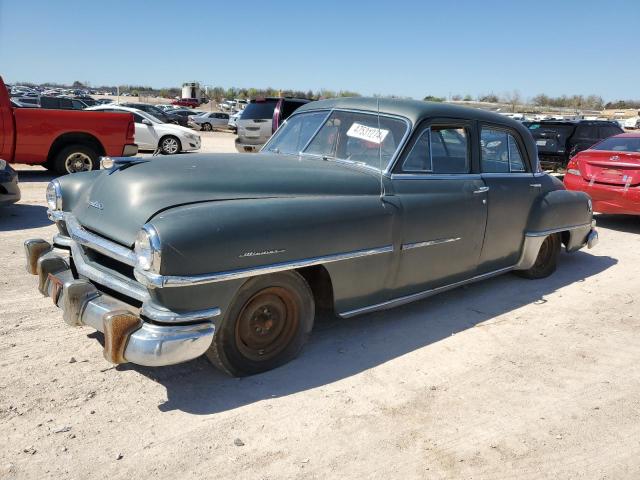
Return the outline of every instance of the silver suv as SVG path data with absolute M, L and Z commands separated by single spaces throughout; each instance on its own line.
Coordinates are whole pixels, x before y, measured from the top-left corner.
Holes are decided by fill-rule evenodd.
M 259 151 L 283 121 L 287 118 L 299 107 L 310 101 L 306 99 L 269 97 L 252 100 L 242 112 L 237 121 L 237 137 L 235 141 L 236 149 L 242 153 Z

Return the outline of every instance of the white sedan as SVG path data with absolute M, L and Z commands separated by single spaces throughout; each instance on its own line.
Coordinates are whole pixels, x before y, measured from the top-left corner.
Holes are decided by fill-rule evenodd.
M 190 129 L 178 125 L 163 123 L 159 120 L 146 112 L 137 109 L 113 105 L 96 105 L 85 110 L 94 110 L 109 112 L 128 112 L 133 114 L 135 125 L 135 141 L 138 146 L 139 150 L 143 150 L 154 151 L 158 149 L 164 154 L 176 154 L 185 151 L 192 151 L 199 150 L 201 146 L 201 138 Z
M 196 115 L 191 115 L 188 117 L 189 125 L 205 131 L 211 131 L 215 128 L 227 128 L 229 120 L 229 114 L 220 112 L 203 112 Z

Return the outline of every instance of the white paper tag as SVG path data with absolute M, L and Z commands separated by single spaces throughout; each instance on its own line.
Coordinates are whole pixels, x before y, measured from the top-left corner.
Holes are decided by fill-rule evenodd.
M 364 140 L 372 143 L 379 144 L 383 142 L 390 130 L 380 129 L 360 124 L 356 122 L 352 124 L 352 125 L 347 132 L 347 136 Z

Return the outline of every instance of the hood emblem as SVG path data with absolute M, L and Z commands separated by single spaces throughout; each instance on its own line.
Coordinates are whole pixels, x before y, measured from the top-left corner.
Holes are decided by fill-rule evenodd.
M 104 207 L 102 203 L 98 201 L 89 201 L 88 204 L 91 207 L 101 210 L 103 210 Z
M 278 254 L 287 251 L 283 249 L 277 249 L 275 250 L 266 250 L 257 252 L 253 251 L 246 252 L 240 255 L 239 254 L 239 258 L 250 257 L 268 255 Z

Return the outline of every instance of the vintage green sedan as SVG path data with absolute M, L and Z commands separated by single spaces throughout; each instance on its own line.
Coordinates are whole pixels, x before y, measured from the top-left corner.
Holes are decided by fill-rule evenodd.
M 530 278 L 543 278 L 554 272 L 562 244 L 569 253 L 598 242 L 590 200 L 584 193 L 567 191 L 559 181 L 539 170 L 535 143 L 526 128 L 502 115 L 448 105 L 385 99 L 350 98 L 312 102 L 295 111 L 258 154 L 205 154 L 176 157 L 104 159 L 104 170 L 67 175 L 51 182 L 46 193 L 50 216 L 59 228 L 51 243 L 38 238 L 25 241 L 28 271 L 38 276 L 40 293 L 50 296 L 69 325 L 86 325 L 105 333 L 104 357 L 113 362 L 158 366 L 180 363 L 205 354 L 213 363 L 232 375 L 249 375 L 275 368 L 297 356 L 310 334 L 318 308 L 329 308 L 343 318 L 405 304 L 461 285 L 512 271 Z

